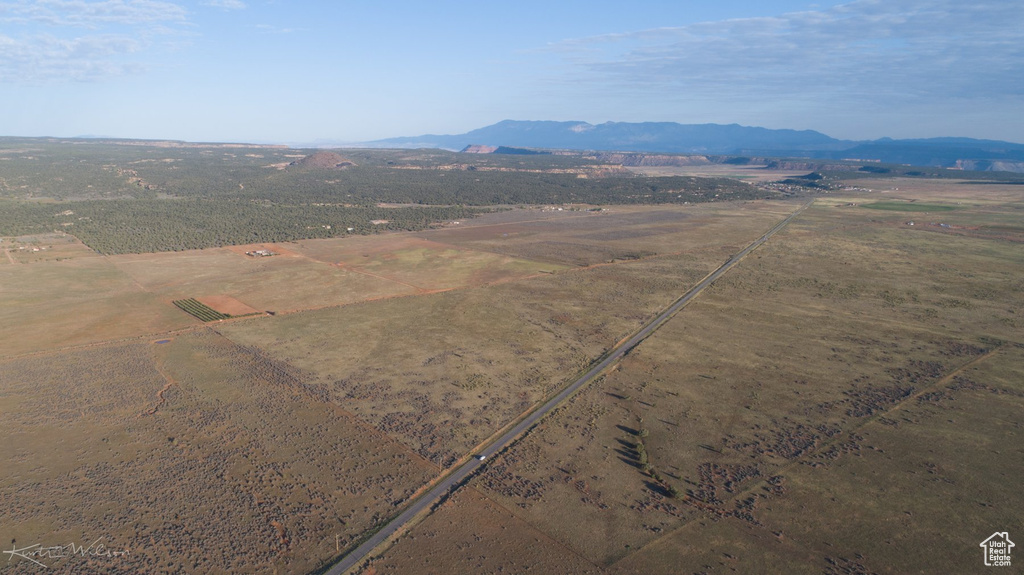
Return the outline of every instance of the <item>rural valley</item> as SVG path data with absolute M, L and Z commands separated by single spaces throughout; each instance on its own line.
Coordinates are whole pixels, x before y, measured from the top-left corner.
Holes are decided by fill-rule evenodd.
M 0 150 L 0 319 L 0 425 L 3 429 L 0 538 L 10 550 L 100 540 L 117 555 L 5 556 L 2 571 L 73 573 L 323 573 L 467 460 L 474 471 L 356 566 L 353 573 L 712 573 L 725 572 L 850 573 L 969 572 L 977 566 L 977 543 L 995 528 L 1020 528 L 1021 410 L 1024 406 L 1024 264 L 1021 186 L 1003 175 L 934 170 L 921 176 L 845 163 L 820 172 L 723 161 L 631 169 L 584 155 L 542 156 L 456 154 L 442 151 L 340 150 L 336 153 L 262 147 L 7 139 Z M 625 354 L 516 439 L 478 462 L 482 448 L 563 389 L 747 246 L 751 250 Z

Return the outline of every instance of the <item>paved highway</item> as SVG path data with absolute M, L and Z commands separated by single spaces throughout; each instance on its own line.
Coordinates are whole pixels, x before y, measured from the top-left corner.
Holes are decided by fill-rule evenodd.
M 726 263 L 710 274 L 632 337 L 615 348 L 600 362 L 578 379 L 531 413 L 519 423 L 479 452 L 488 458 L 505 448 L 540 419 L 626 354 L 744 257 L 763 243 L 811 205 L 813 201 L 805 204 L 780 222 L 765 234 L 729 259 Z M 327 571 L 327 575 L 341 575 L 359 563 L 373 550 L 419 513 L 425 510 L 486 462 L 474 457 L 453 472 L 425 494 L 417 499 L 403 512 Z

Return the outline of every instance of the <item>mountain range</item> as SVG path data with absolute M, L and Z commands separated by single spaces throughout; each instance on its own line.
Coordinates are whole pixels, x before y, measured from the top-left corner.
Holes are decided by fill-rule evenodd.
M 670 122 L 646 122 L 640 123 L 610 122 L 594 125 L 586 122 L 522 121 L 506 120 L 489 126 L 456 135 L 429 135 L 393 138 L 364 143 L 370 147 L 415 148 L 440 148 L 459 151 L 471 145 L 561 150 L 578 150 L 787 157 L 870 160 L 888 163 L 1024 172 L 1024 144 L 967 138 L 894 139 L 886 138 L 868 141 L 839 140 L 813 130 L 770 129 L 729 124 L 682 124 Z

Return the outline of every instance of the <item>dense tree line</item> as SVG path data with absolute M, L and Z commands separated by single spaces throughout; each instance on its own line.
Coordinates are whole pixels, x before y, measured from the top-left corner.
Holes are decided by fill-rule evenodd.
M 141 145 L 106 141 L 0 138 L 0 237 L 61 230 L 73 234 L 94 249 L 105 254 L 164 251 L 370 233 L 386 230 L 420 230 L 436 222 L 473 217 L 484 206 L 538 204 L 637 204 L 698 202 L 719 199 L 747 199 L 764 195 L 757 188 L 729 178 L 645 177 L 623 174 L 606 177 L 582 177 L 571 171 L 586 171 L 595 166 L 596 160 L 579 156 L 538 155 L 534 156 L 460 154 L 437 150 L 341 150 L 356 165 L 341 169 L 321 169 L 289 164 L 314 150 L 225 146 L 193 147 Z M 404 207 L 383 207 L 379 204 L 398 204 Z
M 118 201 L 86 201 L 39 204 L 30 202 L 0 202 L 0 236 L 24 235 L 58 230 L 73 234 L 90 247 L 105 254 L 171 251 L 264 242 L 276 242 L 315 238 L 325 238 L 348 234 L 366 234 L 389 230 L 420 230 L 436 222 L 470 218 L 482 210 L 457 206 L 387 208 L 301 205 L 265 205 L 253 202 L 202 199 L 164 200 L 133 199 Z M 374 224 L 374 220 L 388 222 Z
M 575 174 L 520 172 L 415 170 L 355 167 L 339 172 L 326 181 L 321 172 L 293 172 L 244 184 L 244 188 L 226 195 L 287 203 L 312 202 L 339 202 L 365 205 L 379 202 L 432 205 L 465 205 L 486 206 L 493 205 L 582 203 L 587 204 L 629 204 L 676 203 L 706 201 L 716 194 L 728 195 L 732 198 L 752 198 L 758 196 L 758 190 L 750 185 L 726 178 L 664 177 L 657 178 L 635 177 L 581 178 Z
M 325 203 L 372 205 L 380 202 L 434 205 L 472 205 L 574 203 L 652 203 L 694 201 L 724 193 L 750 198 L 758 192 L 747 184 L 725 178 L 613 176 L 583 179 L 575 173 L 560 173 L 542 170 L 584 170 L 594 166 L 595 160 L 579 156 L 522 156 L 454 153 L 436 150 L 341 150 L 342 154 L 358 165 L 342 170 L 309 169 L 299 166 L 277 169 L 313 150 L 262 148 L 171 148 L 118 144 L 0 138 L 0 196 L 11 198 L 97 199 L 152 198 L 255 199 L 280 204 Z

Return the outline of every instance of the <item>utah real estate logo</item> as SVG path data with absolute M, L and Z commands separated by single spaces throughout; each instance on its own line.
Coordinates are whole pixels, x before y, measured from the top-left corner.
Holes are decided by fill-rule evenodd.
M 996 532 L 982 542 L 980 545 L 984 550 L 984 564 L 987 566 L 1011 566 L 1011 549 L 1016 545 L 1008 538 L 1008 532 L 1003 532 Z

